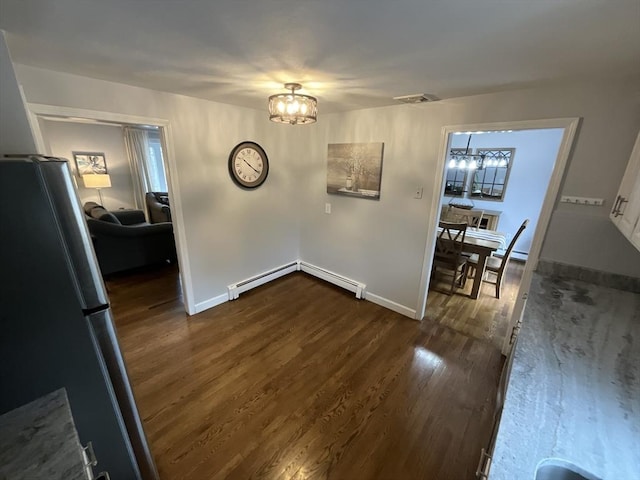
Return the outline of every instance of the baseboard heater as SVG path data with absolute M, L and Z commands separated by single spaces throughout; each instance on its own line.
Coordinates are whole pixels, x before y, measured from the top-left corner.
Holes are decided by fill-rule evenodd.
M 341 275 L 307 263 L 299 261 L 299 270 L 303 271 L 342 288 L 355 293 L 356 298 L 360 299 L 364 298 L 364 296 L 366 285 L 348 278 Z
M 293 272 L 299 270 L 299 262 L 296 261 L 276 268 L 258 275 L 234 284 L 228 286 L 228 294 L 229 300 L 233 300 L 238 299 L 240 294 L 269 282 L 283 276 Z
M 240 294 L 295 271 L 302 271 L 347 290 L 355 293 L 356 298 L 360 299 L 364 298 L 366 285 L 343 276 L 316 266 L 298 260 L 275 268 L 263 273 L 228 286 L 228 299 L 233 300 L 238 299 Z

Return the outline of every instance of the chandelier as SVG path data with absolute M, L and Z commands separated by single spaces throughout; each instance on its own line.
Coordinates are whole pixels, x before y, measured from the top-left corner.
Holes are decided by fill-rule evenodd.
M 485 162 L 486 154 L 455 153 L 451 153 L 448 168 L 453 168 L 473 170 L 477 169 L 482 170 L 486 166 L 494 166 L 491 161 Z M 499 164 L 496 160 L 496 166 Z
M 306 95 L 297 94 L 294 92 L 302 87 L 299 83 L 284 83 L 285 88 L 291 90 L 291 93 L 286 93 L 269 96 L 268 103 L 270 120 L 279 123 L 287 123 L 292 125 L 301 124 L 309 124 L 317 121 L 317 98 Z

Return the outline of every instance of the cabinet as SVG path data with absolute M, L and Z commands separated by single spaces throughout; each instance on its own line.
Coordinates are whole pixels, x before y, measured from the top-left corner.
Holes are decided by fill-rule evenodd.
M 640 251 L 640 139 L 640 133 L 639 133 L 617 195 L 610 217 L 612 221 L 627 239 Z
M 491 436 L 487 445 L 481 449 L 479 460 L 475 475 L 477 479 L 484 480 L 489 478 L 493 456 L 503 409 L 508 384 L 513 362 L 515 349 L 517 341 L 517 336 L 514 336 L 512 348 L 503 366 L 497 393 L 496 398 L 496 404 Z
M 0 464 L 0 478 L 10 478 L 15 480 L 39 478 L 58 478 L 68 480 L 109 480 L 109 476 L 105 471 L 94 477 L 93 468 L 97 463 L 90 441 L 86 448 L 82 449 L 65 389 L 61 388 L 0 416 L 0 451 L 2 455 L 2 464 Z

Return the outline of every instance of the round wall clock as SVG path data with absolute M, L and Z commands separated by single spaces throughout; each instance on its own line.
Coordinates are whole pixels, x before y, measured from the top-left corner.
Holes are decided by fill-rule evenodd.
M 228 167 L 231 178 L 240 186 L 244 188 L 255 188 L 259 186 L 266 180 L 269 170 L 269 162 L 266 154 L 263 148 L 255 142 L 244 141 L 233 148 L 230 154 Z

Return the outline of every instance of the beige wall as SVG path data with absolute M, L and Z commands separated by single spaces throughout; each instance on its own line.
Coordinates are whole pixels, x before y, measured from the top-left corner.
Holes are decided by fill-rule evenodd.
M 35 143 L 29 125 L 22 97 L 14 71 L 14 67 L 6 44 L 4 31 L 0 30 L 0 155 L 20 153 L 36 153 Z
M 76 167 L 73 157 L 73 151 L 98 152 L 104 153 L 108 172 L 111 182 L 111 188 L 101 189 L 105 208 L 109 209 L 128 208 L 135 208 L 132 178 L 124 141 L 123 132 L 121 126 L 76 123 L 46 120 L 40 120 L 42 135 L 49 148 L 50 155 L 68 159 L 78 186 L 78 193 L 82 203 L 89 201 L 100 202 L 97 190 L 84 188 L 82 180 L 77 174 Z
M 607 218 L 640 125 L 640 110 L 637 100 L 637 85 L 629 83 L 559 86 L 515 91 L 447 100 L 429 104 L 387 107 L 325 116 L 310 147 L 305 166 L 308 172 L 301 231 L 301 257 L 307 260 L 366 283 L 368 291 L 410 308 L 416 309 L 432 190 L 442 172 L 435 169 L 442 126 L 450 125 L 568 117 L 583 117 L 560 194 L 605 198 L 604 207 L 590 207 L 562 204 L 556 206 L 541 257 L 570 264 L 626 275 L 640 276 L 640 255 L 617 231 Z M 385 142 L 381 196 L 379 202 L 328 195 L 324 190 L 327 142 Z M 422 200 L 412 199 L 416 186 L 425 187 Z M 324 215 L 324 202 L 332 203 L 332 215 Z
M 430 204 L 437 177 L 443 174 L 435 169 L 442 126 L 446 125 L 568 117 L 584 117 L 560 192 L 569 195 L 606 198 L 605 206 L 588 208 L 565 204 L 557 205 L 541 257 L 620 274 L 640 276 L 640 256 L 606 219 L 640 125 L 640 109 L 635 99 L 636 86 L 629 83 L 557 86 L 453 99 L 425 105 L 405 105 L 320 116 L 318 124 L 295 128 L 269 123 L 264 112 L 23 66 L 15 68 L 30 102 L 164 118 L 171 122 L 184 221 L 196 303 L 225 293 L 227 285 L 286 262 L 298 258 L 366 283 L 368 291 L 413 310 L 417 308 Z M 326 195 L 326 151 L 328 142 L 385 142 L 381 201 Z M 271 161 L 271 173 L 265 185 L 256 191 L 244 192 L 231 183 L 227 171 L 227 156 L 234 145 L 243 140 L 254 140 L 264 146 Z M 412 198 L 415 187 L 423 186 L 425 195 L 419 201 Z M 324 204 L 332 203 L 332 215 L 324 214 Z

